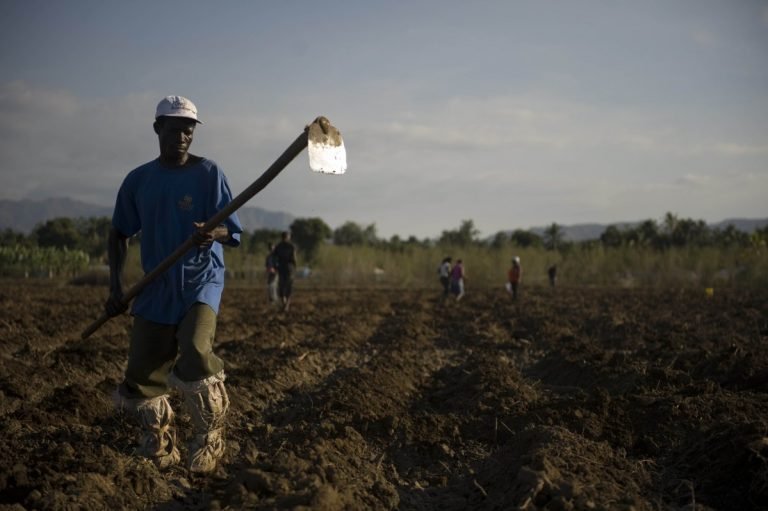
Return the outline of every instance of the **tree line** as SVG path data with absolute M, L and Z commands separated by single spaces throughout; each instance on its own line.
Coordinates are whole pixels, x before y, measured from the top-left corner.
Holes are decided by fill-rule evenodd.
M 500 231 L 488 238 L 483 238 L 472 220 L 462 220 L 458 228 L 445 230 L 435 239 L 413 237 L 402 238 L 396 234 L 387 239 L 378 236 L 375 224 L 363 225 L 349 220 L 334 230 L 319 217 L 295 219 L 289 229 L 304 261 L 310 263 L 315 260 L 320 246 L 328 242 L 338 246 L 368 246 L 394 251 L 403 251 L 410 247 L 448 246 L 453 247 L 482 246 L 495 249 L 519 247 L 541 248 L 566 253 L 574 248 L 601 245 L 606 248 L 632 247 L 663 250 L 675 247 L 737 247 L 764 246 L 768 240 L 768 225 L 749 234 L 729 225 L 722 229 L 709 227 L 704 221 L 681 217 L 667 212 L 661 221 L 649 219 L 632 226 L 622 227 L 610 224 L 598 239 L 578 242 L 565 240 L 563 226 L 553 222 L 539 234 L 531 230 L 517 229 L 510 231 Z M 93 261 L 106 262 L 106 248 L 111 222 L 108 217 L 74 218 L 59 217 L 38 224 L 29 235 L 7 228 L 0 233 L 0 246 L 35 247 L 84 253 Z M 276 229 L 257 229 L 244 232 L 241 236 L 242 247 L 250 254 L 266 253 L 268 245 L 279 240 L 281 231 Z M 140 242 L 140 235 L 134 240 Z

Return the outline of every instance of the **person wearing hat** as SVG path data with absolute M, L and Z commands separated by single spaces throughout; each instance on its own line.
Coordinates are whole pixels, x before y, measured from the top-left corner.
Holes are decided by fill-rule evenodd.
M 130 338 L 127 368 L 115 395 L 117 404 L 135 416 L 143 430 L 138 453 L 150 459 L 161 469 L 180 462 L 180 456 L 172 423 L 174 414 L 167 397 L 172 387 L 180 390 L 195 430 L 189 448 L 188 468 L 193 474 L 213 471 L 224 450 L 223 425 L 230 402 L 225 388 L 224 362 L 212 352 L 216 323 L 224 282 L 223 245 L 239 246 L 242 227 L 235 212 L 211 231 L 203 231 L 204 223 L 233 199 L 225 175 L 214 161 L 188 153 L 197 127 L 202 124 L 192 101 L 181 96 L 167 96 L 157 105 L 153 127 L 159 142 L 159 157 L 134 169 L 125 178 L 117 194 L 108 244 L 110 276 L 110 294 L 105 304 L 107 315 L 114 316 L 124 312 L 122 276 L 129 238 L 141 232 L 141 263 L 144 271 L 149 272 L 191 237 L 197 246 L 146 287 L 134 300 L 131 313 L 134 317 Z
M 519 284 L 521 280 L 522 274 L 522 270 L 519 256 L 515 256 L 512 260 L 512 267 L 508 271 L 508 280 L 506 288 L 511 295 L 513 299 L 517 299 L 518 295 L 518 290 Z

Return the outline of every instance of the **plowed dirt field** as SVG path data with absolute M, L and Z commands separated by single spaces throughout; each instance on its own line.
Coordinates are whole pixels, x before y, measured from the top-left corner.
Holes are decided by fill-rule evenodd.
M 461 510 L 466 509 L 767 510 L 768 504 L 768 291 L 719 290 L 709 299 L 702 290 L 525 289 L 521 300 L 513 302 L 500 290 L 470 290 L 462 303 L 440 303 L 437 291 L 354 290 L 298 291 L 291 313 L 281 315 L 266 304 L 266 290 L 227 288 L 219 322 L 216 351 L 227 363 L 227 383 L 232 403 L 226 456 L 217 472 L 208 478 L 190 478 L 181 467 L 162 472 L 132 454 L 138 431 L 129 419 L 113 410 L 110 394 L 121 378 L 127 354 L 128 316 L 112 320 L 87 341 L 79 340 L 79 332 L 99 315 L 107 289 L 4 281 L 0 290 L 0 507 L 7 509 L 281 509 Z M 172 397 L 181 444 L 191 428 L 177 395 Z

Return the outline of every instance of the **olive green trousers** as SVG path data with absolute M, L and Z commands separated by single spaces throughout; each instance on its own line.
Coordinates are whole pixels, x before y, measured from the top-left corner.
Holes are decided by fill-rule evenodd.
M 212 352 L 216 326 L 216 313 L 207 304 L 197 303 L 191 307 L 178 325 L 170 325 L 157 323 L 135 316 L 131 334 L 128 361 L 125 377 L 119 388 L 120 394 L 127 399 L 155 397 L 169 393 L 168 378 L 172 370 L 180 380 L 187 382 L 199 381 L 221 372 L 224 368 L 224 362 Z

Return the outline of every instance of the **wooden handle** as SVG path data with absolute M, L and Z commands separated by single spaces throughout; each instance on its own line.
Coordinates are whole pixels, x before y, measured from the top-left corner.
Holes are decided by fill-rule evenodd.
M 102 314 L 102 316 L 88 326 L 81 334 L 81 339 L 86 339 L 97 330 L 111 318 L 106 314 Z

